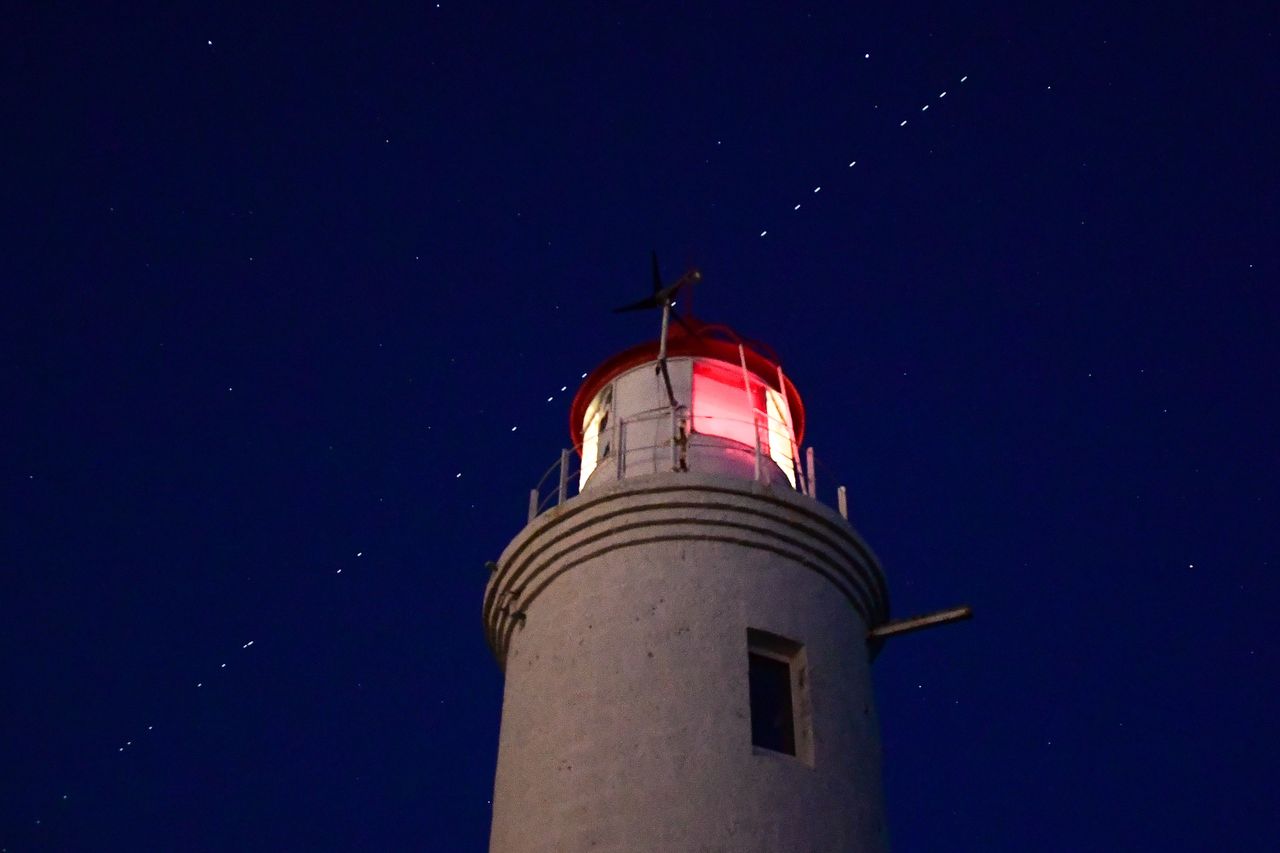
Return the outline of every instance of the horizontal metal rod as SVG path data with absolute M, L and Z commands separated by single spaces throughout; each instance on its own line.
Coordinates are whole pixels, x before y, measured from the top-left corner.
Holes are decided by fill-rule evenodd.
M 900 619 L 887 622 L 871 630 L 868 635 L 871 639 L 880 639 L 912 632 L 939 625 L 965 620 L 971 618 L 973 614 L 972 608 L 967 605 L 957 607 L 928 614 Z

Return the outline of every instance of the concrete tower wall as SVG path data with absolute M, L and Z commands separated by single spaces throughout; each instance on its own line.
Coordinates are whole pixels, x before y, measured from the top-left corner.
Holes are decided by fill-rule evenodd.
M 508 546 L 486 591 L 485 618 L 490 643 L 506 675 L 490 850 L 500 853 L 531 851 L 878 851 L 887 849 L 880 784 L 880 748 L 870 680 L 866 626 L 884 621 L 888 608 L 881 569 L 866 545 L 839 515 L 789 488 L 695 473 L 662 473 L 603 485 L 537 518 Z M 748 629 L 764 631 L 803 644 L 797 660 L 797 756 L 753 748 L 748 673 Z

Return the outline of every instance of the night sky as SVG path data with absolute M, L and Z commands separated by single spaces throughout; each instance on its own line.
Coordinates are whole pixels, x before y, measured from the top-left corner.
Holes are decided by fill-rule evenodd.
M 805 400 L 823 501 L 847 484 L 853 521 L 884 563 L 896 617 L 969 602 L 973 621 L 891 640 L 875 663 L 890 834 L 897 851 L 1273 850 L 1277 835 L 1277 665 L 1280 348 L 1276 5 L 934 4 L 773 3 L 621 8 L 600 4 L 131 5 L 94 11 L 48 1 L 7 11 L 3 84 L 3 509 L 0 536 L 0 849 L 25 850 L 483 850 L 487 842 L 502 685 L 479 620 L 485 566 L 523 526 L 528 491 L 568 442 L 567 406 L 581 376 L 613 352 L 657 334 L 657 315 L 610 313 L 647 293 L 651 249 L 669 278 L 697 265 L 696 314 L 772 344 Z

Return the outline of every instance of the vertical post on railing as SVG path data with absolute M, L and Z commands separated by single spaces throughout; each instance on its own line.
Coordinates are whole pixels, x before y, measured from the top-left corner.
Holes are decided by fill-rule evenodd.
M 754 437 L 754 481 L 761 481 L 761 465 L 760 426 L 757 412 L 751 392 L 750 378 L 745 359 L 745 350 L 743 345 L 739 342 L 738 347 L 744 387 L 748 409 L 752 414 L 752 422 Z
M 621 480 L 625 475 L 626 435 L 626 422 L 619 418 L 617 424 L 616 469 L 616 479 Z
M 536 488 L 530 490 L 528 509 L 528 522 L 532 522 L 536 517 L 538 512 L 539 498 L 539 492 Z
M 753 479 L 758 482 L 762 479 L 762 455 L 759 436 L 759 422 L 758 417 L 753 408 L 752 413 L 752 423 L 754 435 L 753 474 Z
M 558 491 L 558 504 L 563 504 L 567 499 L 569 464 L 571 450 L 563 448 L 561 452 Z
M 671 471 L 679 471 L 678 447 L 677 413 L 676 406 L 672 405 L 670 412 L 671 432 Z
M 837 488 L 837 494 L 838 510 L 841 516 L 847 521 L 848 519 L 847 495 L 845 486 L 842 485 Z
M 806 449 L 806 466 L 808 475 L 809 497 L 817 499 L 815 460 L 814 448 L 811 446 Z
M 679 439 L 679 452 L 677 458 L 677 469 L 681 471 L 688 471 L 688 453 L 689 431 L 690 425 L 687 419 L 687 409 L 681 405 L 677 412 L 677 431 Z

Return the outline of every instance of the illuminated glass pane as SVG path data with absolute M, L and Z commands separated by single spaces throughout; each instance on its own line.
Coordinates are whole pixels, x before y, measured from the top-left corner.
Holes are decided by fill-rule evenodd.
M 749 376 L 751 391 L 749 396 L 743 382 L 743 373 L 740 366 L 717 361 L 700 360 L 694 362 L 692 381 L 692 427 L 694 432 L 722 437 L 754 448 L 756 441 L 757 410 L 763 412 L 765 404 L 764 386 L 757 377 Z M 768 432 L 762 428 L 760 438 L 762 451 L 768 452 Z
M 793 456 L 793 436 L 784 401 L 780 394 L 772 389 L 767 390 L 769 446 L 769 456 L 777 464 L 794 488 L 796 484 L 795 470 Z
M 579 490 L 584 487 L 588 479 L 595 469 L 600 458 L 607 453 L 607 436 L 605 436 L 606 446 L 604 453 L 600 452 L 601 432 L 607 421 L 608 411 L 611 400 L 611 388 L 605 388 L 592 402 L 584 417 L 581 471 L 579 481 Z

